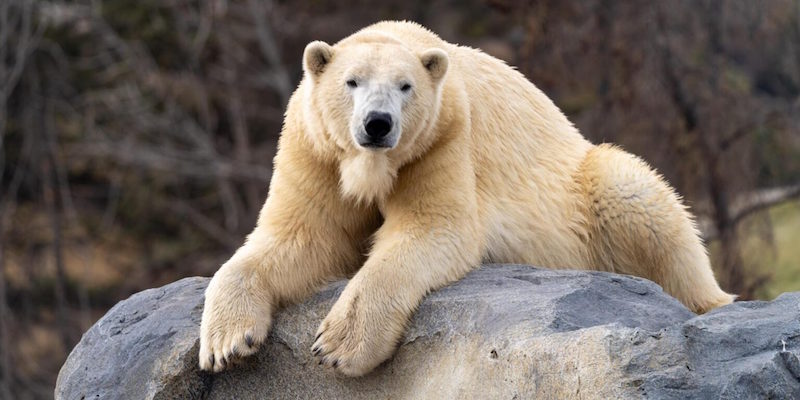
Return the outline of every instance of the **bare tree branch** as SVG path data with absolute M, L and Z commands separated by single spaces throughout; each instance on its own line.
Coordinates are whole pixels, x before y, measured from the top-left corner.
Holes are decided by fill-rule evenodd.
M 782 186 L 780 187 L 759 189 L 737 195 L 732 202 L 730 209 L 731 214 L 730 219 L 737 225 L 749 216 L 777 205 L 800 198 L 800 184 Z M 709 217 L 701 216 L 697 218 L 697 224 L 705 241 L 707 242 L 719 239 L 719 233 L 716 227 L 716 223 Z
M 730 219 L 736 224 L 751 214 L 796 198 L 800 198 L 800 183 L 792 185 L 772 188 L 760 189 L 737 197 L 732 203 L 730 209 L 731 214 Z
M 0 177 L 5 171 L 5 151 L 4 142 L 7 117 L 7 101 L 16 87 L 27 63 L 30 55 L 36 47 L 36 43 L 43 31 L 42 25 L 37 25 L 35 32 L 33 28 L 33 0 L 13 0 L 0 2 Z M 10 58 L 11 64 L 6 66 L 7 52 L 10 48 L 15 48 L 14 56 Z M 16 27 L 19 31 L 13 31 Z
M 126 147 L 110 143 L 100 141 L 93 143 L 83 143 L 65 148 L 66 158 L 74 158 L 87 157 L 108 159 L 120 164 L 148 170 L 168 172 L 174 175 L 203 179 L 220 178 L 268 183 L 271 175 L 271 169 L 258 165 L 253 164 L 241 165 L 219 158 L 199 160 L 184 155 L 167 153 L 141 145 Z
M 159 201 L 161 205 L 171 210 L 177 214 L 187 218 L 190 222 L 219 243 L 231 250 L 235 249 L 242 244 L 242 240 L 232 235 L 225 229 L 220 226 L 214 221 L 195 209 L 186 202 L 176 198 L 173 198 L 168 201 Z
M 292 87 L 288 72 L 281 61 L 279 49 L 268 23 L 266 17 L 267 12 L 273 8 L 272 1 L 268 0 L 263 1 L 255 0 L 248 0 L 248 4 L 250 8 L 252 17 L 254 21 L 259 44 L 262 53 L 272 70 L 274 79 L 272 80 L 274 89 L 280 94 L 283 106 L 287 104 L 292 91 Z

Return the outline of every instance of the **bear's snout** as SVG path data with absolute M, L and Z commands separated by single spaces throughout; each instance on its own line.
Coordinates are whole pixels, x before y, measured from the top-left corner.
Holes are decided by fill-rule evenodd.
M 389 113 L 374 111 L 370 111 L 364 121 L 365 131 L 371 140 L 376 141 L 384 138 L 392 129 L 392 117 Z

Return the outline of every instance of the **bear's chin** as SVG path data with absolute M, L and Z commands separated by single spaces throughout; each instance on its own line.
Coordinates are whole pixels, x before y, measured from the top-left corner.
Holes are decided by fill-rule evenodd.
M 343 195 L 362 203 L 369 203 L 382 200 L 391 192 L 397 173 L 386 154 L 366 151 L 344 159 L 340 162 L 340 186 Z

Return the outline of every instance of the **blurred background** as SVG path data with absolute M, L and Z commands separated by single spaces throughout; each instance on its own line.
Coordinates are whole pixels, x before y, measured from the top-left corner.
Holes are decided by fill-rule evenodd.
M 171 0 L 56 1 L 4 0 L 0 2 L 0 399 L 50 398 L 59 368 L 84 331 L 117 302 L 138 291 L 195 275 L 209 276 L 230 256 L 253 226 L 266 195 L 285 104 L 300 78 L 303 46 L 315 38 L 332 42 L 381 19 L 410 19 L 424 24 L 448 41 L 479 48 L 515 66 L 550 96 L 593 142 L 614 142 L 652 163 L 679 191 L 698 218 L 722 287 L 744 299 L 769 299 L 800 286 L 800 1 L 637 1 L 387 0 L 379 2 L 223 0 L 203 1 Z

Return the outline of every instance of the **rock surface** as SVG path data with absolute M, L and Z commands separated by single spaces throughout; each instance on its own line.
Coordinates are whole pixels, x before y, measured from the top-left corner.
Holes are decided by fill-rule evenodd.
M 56 399 L 251 399 L 344 398 L 351 399 L 484 398 L 488 399 L 561 398 L 724 398 L 729 399 L 800 398 L 800 293 L 787 293 L 771 302 L 739 302 L 697 317 L 653 283 L 642 279 L 600 272 L 556 271 L 523 266 L 495 265 L 481 268 L 455 284 L 435 292 L 423 302 L 394 358 L 363 378 L 349 379 L 319 366 L 309 352 L 315 330 L 347 282 L 333 284 L 309 300 L 278 312 L 270 337 L 259 353 L 226 372 L 211 376 L 197 368 L 198 333 L 207 278 L 187 278 L 161 288 L 143 291 L 116 305 L 86 333 L 70 355 L 57 378 Z

